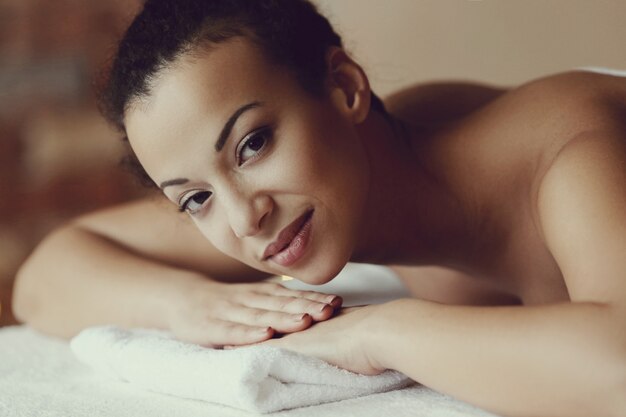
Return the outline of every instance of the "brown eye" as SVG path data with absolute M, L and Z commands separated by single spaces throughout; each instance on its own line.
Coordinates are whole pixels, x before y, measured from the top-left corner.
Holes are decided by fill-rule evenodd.
M 193 214 L 197 212 L 201 209 L 203 204 L 208 200 L 212 193 L 208 191 L 200 191 L 202 192 L 197 192 L 185 199 L 182 203 L 180 207 L 180 211 L 185 211 L 191 214 Z
M 246 146 L 250 149 L 257 152 L 263 147 L 265 143 L 265 139 L 259 135 L 258 135 L 246 142 Z
M 263 129 L 263 130 L 255 132 L 248 136 L 243 142 L 243 144 L 240 148 L 238 156 L 238 161 L 239 165 L 241 165 L 252 158 L 253 158 L 263 150 L 269 139 L 270 133 L 269 129 Z

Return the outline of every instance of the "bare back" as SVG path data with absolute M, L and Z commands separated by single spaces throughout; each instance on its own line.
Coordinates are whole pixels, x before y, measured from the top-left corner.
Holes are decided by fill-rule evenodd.
M 509 92 L 479 85 L 467 85 L 460 87 L 463 91 L 474 90 L 476 94 L 459 94 L 458 102 L 437 101 L 431 91 L 426 97 L 430 106 L 420 103 L 419 87 L 413 90 L 415 103 L 405 92 L 396 102 L 391 96 L 390 108 L 406 119 L 410 117 L 422 124 L 427 122 L 420 110 L 430 108 L 428 116 L 446 132 L 437 139 L 442 143 L 418 144 L 421 152 L 432 152 L 434 171 L 445 172 L 446 180 L 464 192 L 467 197 L 485 201 L 489 222 L 483 226 L 487 241 L 476 263 L 476 275 L 436 267 L 394 268 L 418 297 L 457 304 L 509 304 L 514 303 L 535 304 L 569 300 L 569 295 L 560 270 L 546 246 L 536 216 L 536 196 L 543 177 L 558 153 L 577 133 L 589 130 L 616 129 L 626 133 L 626 128 L 620 118 L 626 110 L 626 79 L 587 72 L 569 72 L 533 81 Z M 441 86 L 442 92 L 446 92 L 446 86 Z

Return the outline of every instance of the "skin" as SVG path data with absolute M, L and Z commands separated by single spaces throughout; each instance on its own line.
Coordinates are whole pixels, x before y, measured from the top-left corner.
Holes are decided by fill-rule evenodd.
M 485 96 L 462 99 L 417 102 L 401 95 L 389 100 L 395 124 L 369 109 L 370 89 L 364 71 L 339 48 L 328 51 L 328 76 L 325 94 L 317 98 L 304 91 L 288 71 L 271 63 L 245 39 L 234 39 L 193 58 L 184 57 L 155 80 L 150 96 L 131 105 L 125 120 L 130 142 L 149 175 L 158 184 L 174 179 L 187 179 L 163 190 L 172 203 L 200 192 L 190 220 L 206 241 L 192 231 L 190 222 L 181 223 L 180 255 L 166 260 L 174 264 L 204 269 L 201 253 L 212 248 L 266 273 L 290 275 L 314 285 L 330 281 L 348 260 L 392 265 L 406 280 L 429 282 L 430 286 L 415 285 L 417 298 L 342 311 L 327 321 L 339 305 L 274 339 L 270 330 L 255 337 L 235 338 L 228 334 L 208 345 L 238 345 L 259 341 L 321 358 L 346 369 L 370 375 L 394 368 L 429 386 L 504 416 L 557 416 L 620 415 L 626 407 L 626 264 L 623 254 L 626 250 L 626 142 L 625 135 L 626 83 L 623 79 L 579 72 L 564 73 L 531 82 L 510 91 L 480 90 Z M 248 307 L 281 314 L 281 307 L 268 308 L 271 293 L 281 287 L 265 288 L 264 304 L 250 305 L 250 296 L 260 290 L 224 292 L 226 287 L 192 280 L 188 291 L 176 291 L 179 301 L 200 294 L 219 304 L 209 313 L 203 300 L 194 302 L 173 321 L 186 324 L 199 308 L 198 322 L 226 311 L 219 320 L 259 327 L 259 320 L 236 318 Z M 261 254 L 282 228 L 313 207 L 311 239 L 304 257 L 288 268 L 262 259 Z M 132 239 L 99 216 L 80 220 L 80 229 L 128 243 Z M 262 151 L 246 148 L 246 163 L 240 164 L 236 156 L 249 134 L 266 125 L 273 129 Z M 230 115 L 250 102 L 264 103 L 243 113 L 220 153 L 213 146 Z M 139 252 L 164 260 L 173 244 L 137 242 Z M 184 332 L 184 339 L 195 340 L 201 323 Z M 29 262 L 33 270 L 44 262 L 46 250 Z M 291 301 L 324 297 L 290 293 Z M 144 216 L 155 205 L 135 205 Z M 34 280 L 24 271 L 23 287 Z M 215 255 L 213 266 L 225 262 Z

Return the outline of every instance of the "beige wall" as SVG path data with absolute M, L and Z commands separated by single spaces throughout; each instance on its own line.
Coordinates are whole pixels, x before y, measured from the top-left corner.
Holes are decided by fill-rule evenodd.
M 347 47 L 366 69 L 375 90 L 381 95 L 413 83 L 437 79 L 458 79 L 475 80 L 504 85 L 515 85 L 532 78 L 581 66 L 604 66 L 626 69 L 626 0 L 315 0 L 321 9 L 331 20 L 343 36 Z

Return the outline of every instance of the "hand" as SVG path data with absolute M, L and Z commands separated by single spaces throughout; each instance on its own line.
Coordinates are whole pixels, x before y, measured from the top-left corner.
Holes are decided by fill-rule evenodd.
M 341 308 L 342 300 L 339 296 L 307 291 L 299 291 L 288 289 L 279 284 L 266 282 L 261 283 L 231 284 L 207 281 L 187 288 L 169 314 L 169 326 L 175 337 L 180 340 L 211 347 L 221 347 L 225 345 L 242 345 L 254 343 L 269 339 L 276 333 L 286 334 L 303 330 L 307 328 L 317 321 L 323 321 L 332 317 L 336 309 Z
M 305 331 L 290 334 L 278 339 L 272 339 L 260 344 L 265 345 L 279 347 L 306 355 L 316 357 L 341 368 L 357 373 L 367 375 L 376 375 L 386 370 L 377 363 L 369 349 L 371 345 L 369 341 L 373 329 L 369 325 L 378 312 L 379 306 L 373 304 L 372 306 L 358 307 L 343 309 L 339 315 L 328 321 L 315 324 Z

